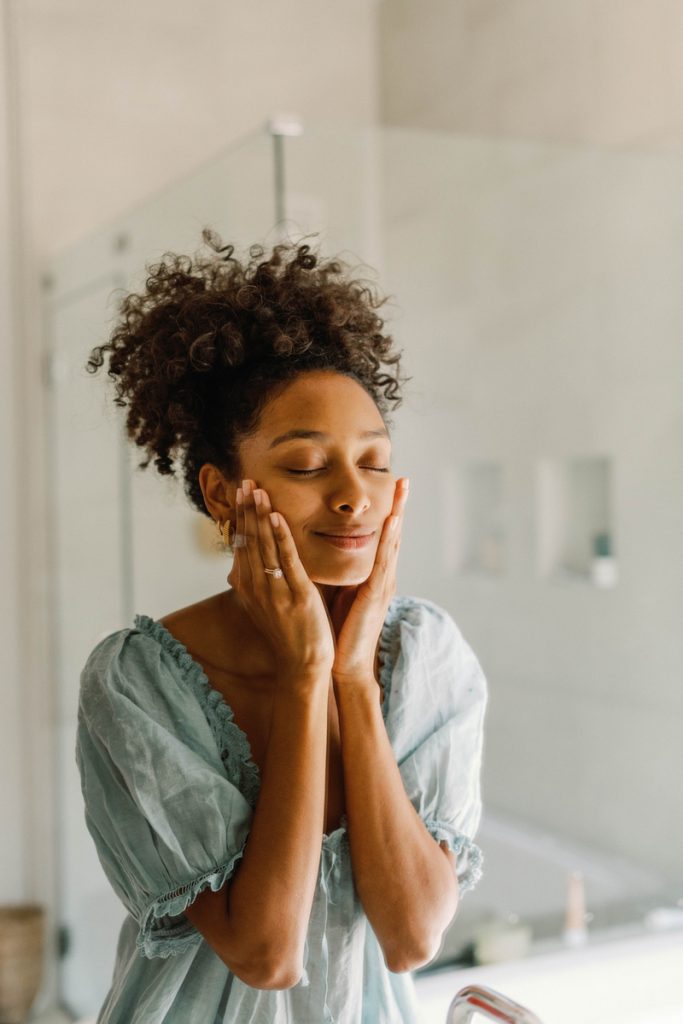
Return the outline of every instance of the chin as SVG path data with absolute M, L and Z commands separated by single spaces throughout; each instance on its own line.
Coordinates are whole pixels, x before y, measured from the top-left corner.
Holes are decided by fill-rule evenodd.
M 362 585 L 367 579 L 368 575 L 356 578 L 346 577 L 342 579 L 327 578 L 318 580 L 314 582 L 324 585 L 335 587 L 356 587 Z
M 344 571 L 331 572 L 328 568 L 328 570 L 317 571 L 313 569 L 309 570 L 304 566 L 308 575 L 313 582 L 320 585 L 339 587 L 344 587 L 357 586 L 363 583 L 368 579 L 370 572 L 366 571 L 361 567 Z

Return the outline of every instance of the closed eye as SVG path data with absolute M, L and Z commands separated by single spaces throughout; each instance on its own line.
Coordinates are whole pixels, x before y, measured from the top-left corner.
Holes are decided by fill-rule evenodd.
M 288 472 L 299 475 L 309 475 L 321 471 L 326 467 L 320 467 L 320 468 L 308 470 L 301 470 L 289 469 Z M 386 473 L 390 472 L 390 468 L 368 467 L 359 467 L 377 472 Z

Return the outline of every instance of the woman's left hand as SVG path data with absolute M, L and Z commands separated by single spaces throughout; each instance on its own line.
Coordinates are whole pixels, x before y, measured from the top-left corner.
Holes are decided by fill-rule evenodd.
M 381 630 L 396 586 L 396 572 L 404 512 L 408 494 L 408 479 L 402 478 L 396 482 L 392 512 L 384 522 L 373 569 L 367 580 L 355 587 L 340 587 L 332 603 L 330 611 L 336 634 L 336 652 L 332 673 L 334 687 L 366 686 L 370 683 L 376 684 L 375 673 L 375 662 Z

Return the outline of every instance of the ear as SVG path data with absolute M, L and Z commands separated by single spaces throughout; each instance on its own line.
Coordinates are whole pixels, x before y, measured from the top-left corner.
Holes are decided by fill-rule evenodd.
M 235 500 L 231 498 L 231 493 L 236 494 L 236 487 L 232 488 L 231 484 L 224 478 L 220 470 L 211 463 L 205 463 L 200 468 L 198 478 L 206 509 L 213 519 L 223 522 L 229 519 L 234 522 L 235 512 Z

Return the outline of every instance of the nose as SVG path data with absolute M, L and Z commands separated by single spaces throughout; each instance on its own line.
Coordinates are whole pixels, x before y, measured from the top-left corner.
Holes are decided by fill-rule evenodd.
M 329 497 L 329 504 L 332 509 L 360 516 L 370 505 L 370 497 L 364 481 L 355 473 L 347 473 L 342 480 L 337 480 Z

